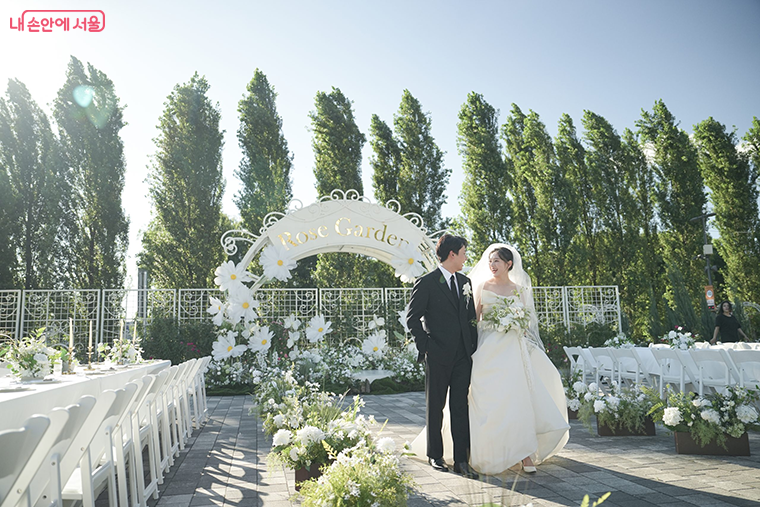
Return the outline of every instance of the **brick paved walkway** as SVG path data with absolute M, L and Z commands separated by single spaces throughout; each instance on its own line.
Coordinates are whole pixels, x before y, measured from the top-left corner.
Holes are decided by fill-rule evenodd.
M 570 441 L 563 451 L 540 466 L 536 475 L 512 472 L 478 481 L 465 479 L 452 473 L 439 473 L 417 460 L 406 460 L 404 467 L 415 477 L 418 487 L 408 504 L 413 507 L 441 506 L 525 505 L 532 502 L 533 506 L 579 506 L 585 493 L 594 500 L 608 491 L 613 492 L 603 506 L 697 506 L 760 505 L 760 434 L 750 434 L 751 457 L 717 457 L 676 455 L 672 436 L 660 425 L 656 437 L 600 437 L 592 435 L 577 421 L 572 421 Z M 157 507 L 254 506 L 281 507 L 299 504 L 289 500 L 293 493 L 294 472 L 280 468 L 268 471 L 265 460 L 272 441 L 263 434 L 257 417 L 247 415 L 251 405 L 250 396 L 209 397 L 210 421 L 200 430 L 196 431 L 162 487 Z M 424 425 L 424 393 L 408 393 L 398 395 L 366 396 L 365 415 L 373 414 L 381 423 L 389 419 L 383 434 L 393 437 L 399 445 L 414 438 Z

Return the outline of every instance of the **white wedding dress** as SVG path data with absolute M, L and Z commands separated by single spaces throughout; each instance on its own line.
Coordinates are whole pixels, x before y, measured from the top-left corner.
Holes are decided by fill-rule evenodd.
M 489 328 L 481 321 L 478 327 L 478 347 L 474 354 L 469 399 L 471 466 L 483 474 L 498 474 L 513 466 L 529 455 L 536 465 L 557 453 L 568 442 L 569 432 L 565 395 L 560 375 L 543 350 L 537 347 L 515 330 L 504 333 Z M 481 295 L 482 310 L 484 314 L 501 299 L 515 301 L 518 296 L 501 296 L 483 288 Z
M 527 333 L 514 330 L 504 333 L 490 329 L 482 320 L 478 325 L 478 346 L 472 357 L 473 362 L 468 400 L 470 428 L 470 465 L 480 473 L 492 475 L 501 473 L 529 456 L 538 464 L 560 451 L 569 439 L 569 428 L 565 395 L 560 375 L 545 353 L 540 339 L 530 277 L 523 269 L 521 257 L 515 248 L 509 245 L 495 244 L 488 247 L 470 274 L 473 286 L 475 303 L 482 305 L 482 314 L 487 313 L 491 306 L 504 299 L 510 302 L 516 301 L 519 296 L 502 296 L 483 288 L 484 282 L 492 276 L 489 267 L 489 256 L 495 248 L 504 247 L 511 250 L 514 261 L 509 277 L 519 287 L 523 305 L 529 313 L 531 322 Z M 447 463 L 453 463 L 448 402 L 444 410 L 442 434 L 444 443 L 444 458 Z M 416 458 L 426 460 L 426 428 L 411 443 L 411 451 Z

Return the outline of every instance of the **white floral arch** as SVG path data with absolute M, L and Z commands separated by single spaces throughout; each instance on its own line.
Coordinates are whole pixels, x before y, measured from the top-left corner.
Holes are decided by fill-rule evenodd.
M 269 279 L 287 280 L 297 261 L 316 254 L 330 252 L 348 252 L 366 255 L 393 266 L 402 281 L 410 281 L 436 267 L 435 242 L 444 231 L 428 232 L 421 216 L 415 213 L 401 214 L 400 204 L 392 199 L 384 205 L 372 201 L 355 190 L 336 190 L 305 207 L 300 200 L 291 200 L 285 213 L 271 212 L 265 218 L 258 234 L 245 230 L 229 230 L 222 236 L 221 243 L 228 256 L 234 255 L 239 251 L 238 242 L 251 244 L 237 269 L 246 269 L 259 253 L 264 274 L 260 275 L 248 273 L 254 291 Z

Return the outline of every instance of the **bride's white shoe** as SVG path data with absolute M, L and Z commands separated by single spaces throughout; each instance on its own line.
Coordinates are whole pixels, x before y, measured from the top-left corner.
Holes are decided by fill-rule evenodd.
M 526 465 L 524 460 L 521 461 L 522 470 L 528 473 L 532 474 L 537 472 L 537 469 L 533 463 L 532 465 L 532 460 L 530 465 Z

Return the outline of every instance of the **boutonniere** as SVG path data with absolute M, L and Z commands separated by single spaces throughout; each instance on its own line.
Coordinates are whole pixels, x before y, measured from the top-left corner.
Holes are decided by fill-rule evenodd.
M 468 282 L 464 284 L 462 288 L 462 292 L 465 298 L 467 308 L 472 297 L 472 291 L 471 284 Z

